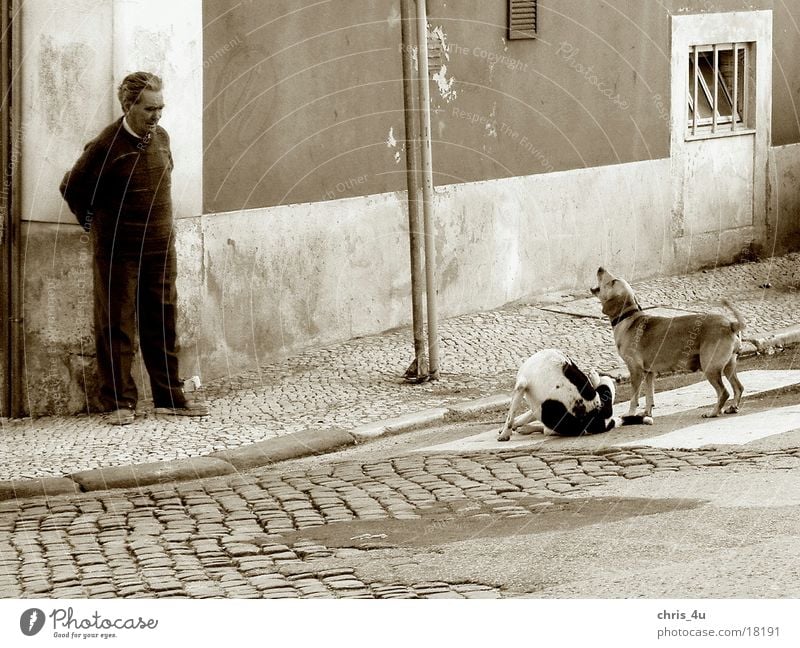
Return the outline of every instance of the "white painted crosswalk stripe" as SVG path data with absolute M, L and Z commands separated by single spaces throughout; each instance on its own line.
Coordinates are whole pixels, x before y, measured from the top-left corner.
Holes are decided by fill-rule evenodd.
M 704 407 L 712 407 L 716 399 L 715 393 L 712 386 L 706 380 L 665 392 L 658 392 L 655 396 L 655 403 L 654 416 L 660 417 Z M 783 388 L 800 383 L 800 370 L 752 370 L 737 374 L 744 385 L 745 396 L 750 396 L 767 391 Z M 615 415 L 622 415 L 628 411 L 629 402 L 615 404 L 614 409 Z M 640 393 L 640 411 L 644 404 L 644 396 Z
M 725 416 L 653 437 L 617 444 L 621 446 L 642 446 L 682 448 L 691 449 L 701 445 L 730 444 L 739 445 L 754 440 L 800 428 L 800 405 L 746 415 Z M 499 428 L 465 438 L 420 449 L 419 452 L 474 452 L 505 450 L 541 445 L 547 437 L 540 434 L 525 436 L 514 434 L 509 442 L 497 442 Z M 707 381 L 703 380 L 694 384 L 664 392 L 656 393 L 654 414 L 658 418 L 706 407 L 712 407 L 716 398 L 713 388 Z M 738 373 L 748 396 L 800 384 L 800 370 L 753 370 Z M 615 415 L 625 414 L 628 408 L 628 402 L 616 404 L 614 408 Z M 645 400 L 640 396 L 640 412 Z
M 644 446 L 661 448 L 694 449 L 711 445 L 739 445 L 760 439 L 800 428 L 800 404 L 786 407 L 763 411 L 747 415 L 724 416 L 654 437 L 618 444 L 620 446 Z

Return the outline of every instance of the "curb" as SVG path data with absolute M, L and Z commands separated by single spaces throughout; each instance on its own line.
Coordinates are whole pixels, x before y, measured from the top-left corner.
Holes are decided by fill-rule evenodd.
M 329 452 L 349 445 L 353 445 L 357 442 L 352 434 L 344 430 L 334 428 L 326 430 L 307 430 L 278 437 L 246 446 L 217 452 L 207 456 L 223 463 L 231 467 L 232 471 L 241 472 L 291 459 Z
M 436 408 L 421 411 L 362 426 L 352 430 L 351 434 L 357 443 L 366 441 L 386 435 L 412 431 L 433 424 L 443 422 L 450 408 Z
M 507 410 L 511 402 L 510 389 L 508 392 L 504 392 L 451 406 L 446 417 L 446 421 L 451 422 L 455 422 L 467 419 L 474 415 L 486 413 L 496 410 Z
M 777 349 L 783 348 L 800 342 L 800 324 L 783 328 L 773 332 L 765 337 L 749 340 L 753 345 L 757 353 L 770 353 Z
M 73 495 L 82 493 L 80 486 L 70 478 L 62 477 L 60 478 L 43 478 L 0 481 L 0 501 L 37 497 L 49 497 L 59 495 Z
M 321 430 L 309 429 L 256 443 L 199 457 L 80 471 L 61 477 L 26 479 L 0 481 L 0 502 L 25 498 L 76 495 L 87 492 L 136 488 L 163 483 L 223 476 L 266 466 L 287 460 L 328 453 L 345 447 L 357 445 L 384 436 L 417 430 L 434 424 L 467 420 L 472 416 L 507 410 L 511 399 L 509 391 L 447 406 L 420 411 L 347 430 L 336 428 Z M 800 343 L 800 325 L 794 325 L 773 332 L 765 337 L 745 340 L 740 353 L 741 357 L 772 353 L 785 347 Z M 616 368 L 610 371 L 600 373 L 611 376 L 619 383 L 628 382 L 630 378 L 625 368 Z
M 235 472 L 235 467 L 219 459 L 208 457 L 191 458 L 176 460 L 88 470 L 69 474 L 68 478 L 74 481 L 84 491 L 106 490 L 135 487 L 174 481 L 178 481 L 230 474 Z

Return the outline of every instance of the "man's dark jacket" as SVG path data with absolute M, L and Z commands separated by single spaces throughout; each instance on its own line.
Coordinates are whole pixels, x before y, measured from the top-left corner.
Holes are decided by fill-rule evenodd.
M 170 178 L 173 164 L 168 133 L 158 125 L 150 138 L 137 138 L 125 129 L 120 118 L 106 128 L 85 146 L 83 153 L 73 167 L 64 177 L 60 186 L 61 193 L 78 221 L 87 232 L 97 223 L 107 235 L 118 239 L 140 239 L 146 228 L 148 236 L 169 236 L 172 222 L 172 212 L 170 192 Z

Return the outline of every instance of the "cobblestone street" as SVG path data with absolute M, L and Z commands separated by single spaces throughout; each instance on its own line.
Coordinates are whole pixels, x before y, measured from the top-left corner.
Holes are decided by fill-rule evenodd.
M 206 597 L 493 598 L 527 594 L 487 580 L 406 580 L 382 575 L 400 574 L 422 556 L 435 561 L 438 543 L 497 534 L 499 528 L 515 534 L 542 533 L 547 514 L 560 510 L 568 528 L 597 521 L 579 517 L 596 487 L 656 478 L 660 473 L 725 474 L 754 470 L 780 473 L 800 467 L 800 449 L 761 452 L 749 450 L 687 452 L 646 448 L 615 448 L 602 452 L 514 451 L 466 456 L 412 455 L 377 461 L 343 461 L 316 467 L 272 467 L 237 476 L 149 487 L 134 491 L 110 491 L 71 497 L 10 501 L 0 504 L 0 596 L 18 598 Z M 658 506 L 636 513 L 615 502 L 596 500 L 604 521 L 657 513 Z M 387 562 L 364 569 L 364 559 L 378 551 Z M 676 501 L 664 511 L 695 505 Z M 339 538 L 332 542 L 319 541 L 319 537 Z

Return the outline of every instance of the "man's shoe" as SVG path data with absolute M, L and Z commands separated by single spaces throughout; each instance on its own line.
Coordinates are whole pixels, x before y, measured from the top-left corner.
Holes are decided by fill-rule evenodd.
M 200 417 L 209 415 L 209 409 L 204 405 L 199 403 L 187 402 L 181 407 L 155 407 L 155 413 L 161 415 L 196 417 Z
M 129 425 L 135 422 L 135 411 L 129 408 L 119 408 L 106 415 L 106 420 L 113 425 Z

